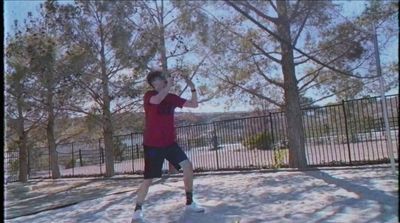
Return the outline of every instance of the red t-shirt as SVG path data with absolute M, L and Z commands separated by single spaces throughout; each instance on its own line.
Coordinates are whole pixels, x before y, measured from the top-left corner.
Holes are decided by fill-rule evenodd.
M 151 104 L 149 99 L 153 96 L 159 94 L 155 91 L 148 91 L 144 96 L 145 123 L 144 139 L 143 143 L 145 146 L 156 147 L 166 147 L 172 145 L 176 140 L 176 133 L 174 123 L 174 109 L 178 107 L 182 108 L 186 100 L 174 94 L 168 94 L 160 104 Z

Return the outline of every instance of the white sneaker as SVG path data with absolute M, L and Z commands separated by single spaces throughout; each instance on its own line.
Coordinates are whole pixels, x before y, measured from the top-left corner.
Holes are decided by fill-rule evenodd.
M 135 211 L 132 217 L 132 219 L 131 223 L 133 223 L 139 220 L 142 220 L 143 219 L 143 215 L 142 210 L 138 210 L 136 211 Z
M 193 204 L 187 205 L 186 206 L 186 210 L 191 212 L 202 213 L 200 212 L 205 212 L 205 209 L 202 207 L 198 205 L 194 202 L 191 203 Z

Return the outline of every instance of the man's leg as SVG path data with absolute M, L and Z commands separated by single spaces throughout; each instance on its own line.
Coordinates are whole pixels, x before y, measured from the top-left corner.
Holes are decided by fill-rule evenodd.
M 137 210 L 141 210 L 141 208 L 145 200 L 149 188 L 152 183 L 152 179 L 156 178 L 161 177 L 161 175 L 162 171 L 161 171 L 164 159 L 164 153 L 161 149 L 157 149 L 146 147 L 144 149 L 145 166 L 144 171 L 144 179 L 137 191 L 137 197 L 135 211 Z
M 145 199 L 148 192 L 148 190 L 152 182 L 152 179 L 144 179 L 137 191 L 136 207 L 135 210 L 141 207 Z
M 187 159 L 183 161 L 179 163 L 179 164 L 183 170 L 184 180 L 185 189 L 186 195 L 186 204 L 187 210 L 193 211 L 196 212 L 204 212 L 205 210 L 194 202 L 193 201 L 193 167 L 191 162 Z
M 184 180 L 185 192 L 189 192 L 192 193 L 193 183 L 193 167 L 191 162 L 187 159 L 183 161 L 179 163 L 179 164 L 183 170 L 183 176 Z
M 199 207 L 194 201 L 193 203 L 193 167 L 187 156 L 179 146 L 179 145 L 176 144 L 168 148 L 167 153 L 166 159 L 169 161 L 178 169 L 182 168 L 183 170 L 183 176 L 184 184 L 186 195 L 186 208 L 189 210 L 197 212 L 204 212 L 204 208 Z

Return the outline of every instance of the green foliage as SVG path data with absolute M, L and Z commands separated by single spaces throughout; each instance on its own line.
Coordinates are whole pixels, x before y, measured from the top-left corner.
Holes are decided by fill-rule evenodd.
M 10 172 L 12 173 L 10 174 L 17 174 L 19 171 L 19 160 L 17 159 L 15 160 L 11 160 L 13 161 L 9 162 L 9 167 L 8 167 Z
M 188 142 L 189 147 L 191 148 L 196 147 L 200 147 L 208 144 L 210 140 L 208 137 L 201 137 L 199 138 L 189 139 Z
M 118 138 L 114 138 L 113 143 L 113 150 L 114 160 L 119 161 L 117 160 L 122 161 L 124 160 L 124 156 L 123 156 L 125 148 L 126 150 L 126 145 L 123 144 Z
M 266 132 L 261 133 L 257 134 L 249 138 L 244 140 L 242 143 L 246 148 L 251 150 L 255 149 L 264 150 L 271 150 L 273 147 L 273 139 L 271 134 Z
M 71 158 L 67 163 L 65 166 L 66 169 L 68 169 L 72 168 L 76 166 L 75 164 L 75 160 Z
M 273 153 L 274 159 L 274 161 L 273 168 L 278 169 L 276 168 L 281 168 L 284 164 L 284 159 L 288 152 L 288 150 L 286 149 L 275 149 Z

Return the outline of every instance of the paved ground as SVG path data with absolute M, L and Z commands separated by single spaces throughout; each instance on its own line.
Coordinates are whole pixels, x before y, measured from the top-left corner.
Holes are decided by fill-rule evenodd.
M 360 167 L 322 169 L 304 172 L 287 170 L 274 171 L 226 172 L 195 176 L 195 199 L 206 208 L 205 214 L 192 214 L 184 211 L 184 200 L 183 183 L 180 177 L 174 177 L 158 179 L 156 184 L 150 188 L 148 198 L 145 204 L 145 222 L 162 223 L 166 222 L 199 223 L 204 222 L 211 223 L 238 222 L 242 223 L 269 222 L 297 222 L 399 222 L 398 207 L 399 202 L 398 191 L 398 171 L 396 176 L 392 175 L 389 166 L 368 166 Z M 93 178 L 32 181 L 26 184 L 14 183 L 6 186 L 6 194 L 5 209 L 7 222 L 58 222 L 130 222 L 136 191 L 141 179 L 126 175 L 107 180 L 101 180 Z

